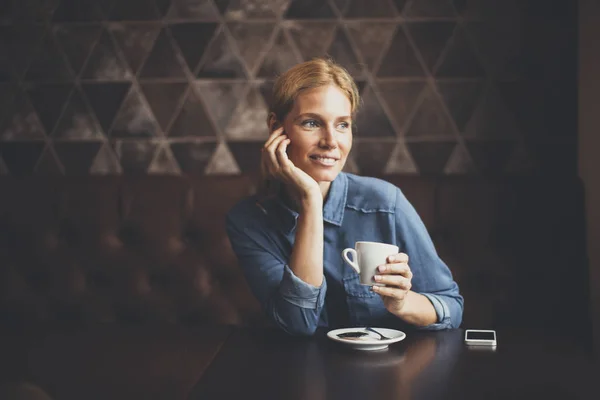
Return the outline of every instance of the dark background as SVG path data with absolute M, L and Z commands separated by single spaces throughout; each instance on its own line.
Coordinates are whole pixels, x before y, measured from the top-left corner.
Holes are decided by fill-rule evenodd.
M 326 53 L 350 69 L 360 84 L 364 103 L 358 119 L 354 148 L 346 170 L 361 173 L 438 174 L 580 176 L 585 184 L 593 318 L 595 322 L 596 348 L 600 352 L 600 192 L 598 175 L 600 110 L 599 70 L 600 6 L 597 0 L 127 0 L 0 0 L 0 175 L 20 176 L 49 175 L 165 174 L 228 175 L 252 171 L 258 166 L 258 150 L 267 135 L 264 121 L 273 77 L 295 63 Z
M 0 174 L 18 175 L 145 174 L 236 174 L 256 169 L 260 146 L 267 136 L 265 121 L 268 94 L 273 78 L 295 63 L 326 53 L 347 67 L 360 84 L 364 103 L 357 122 L 354 149 L 346 170 L 363 174 L 399 173 L 418 174 L 577 174 L 577 1 L 487 0 L 99 0 L 3 0 L 0 6 Z

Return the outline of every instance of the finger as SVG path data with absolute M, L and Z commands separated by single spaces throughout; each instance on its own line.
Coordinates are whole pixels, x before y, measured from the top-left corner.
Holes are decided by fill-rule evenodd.
M 291 142 L 289 138 L 286 138 L 286 139 L 280 142 L 277 148 L 277 149 L 276 153 L 278 162 L 282 169 L 289 168 L 293 167 L 293 163 L 289 159 L 286 151 L 289 144 Z
M 276 150 L 280 144 L 282 142 L 288 138 L 284 135 L 283 135 L 276 138 L 269 146 L 265 154 L 266 164 L 270 174 L 274 175 L 280 171 L 281 167 L 276 154 Z
M 402 300 L 405 298 L 407 291 L 400 289 L 392 287 L 374 286 L 373 287 L 373 291 L 381 295 L 382 296 L 392 298 L 398 300 Z
M 280 127 L 274 130 L 271 133 L 269 137 L 263 146 L 263 150 L 265 150 L 271 145 L 273 141 L 279 137 L 280 137 L 284 130 L 284 126 L 280 126 Z
M 400 275 L 375 275 L 374 278 L 375 282 L 384 284 L 388 287 L 394 287 L 399 288 L 406 291 L 411 289 L 412 285 L 411 280 L 404 277 Z
M 379 274 L 394 275 L 401 275 L 411 280 L 413 276 L 411 269 L 407 263 L 394 263 L 392 264 L 386 264 L 378 266 L 377 271 Z
M 387 261 L 389 263 L 407 263 L 409 262 L 409 258 L 407 254 L 403 253 L 399 253 L 392 255 L 388 256 Z

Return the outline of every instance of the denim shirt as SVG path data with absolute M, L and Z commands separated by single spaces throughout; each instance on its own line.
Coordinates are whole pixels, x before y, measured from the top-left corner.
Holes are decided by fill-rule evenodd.
M 243 200 L 231 209 L 227 216 L 227 233 L 249 286 L 272 322 L 292 335 L 310 335 L 319 327 L 336 328 L 368 325 L 398 329 L 411 329 L 410 325 L 385 309 L 381 296 L 371 290 L 370 286 L 361 285 L 356 271 L 344 262 L 341 256 L 342 249 L 355 246 L 356 241 L 372 241 L 394 244 L 409 256 L 409 265 L 413 274 L 411 290 L 428 297 L 437 313 L 437 323 L 417 329 L 439 330 L 459 327 L 462 321 L 463 299 L 448 267 L 439 257 L 423 222 L 399 188 L 385 181 L 341 172 L 333 181 L 323 207 L 324 232 L 323 281 L 320 287 L 313 286 L 296 277 L 288 265 L 294 244 L 298 214 L 277 197 L 259 201 L 255 195 Z

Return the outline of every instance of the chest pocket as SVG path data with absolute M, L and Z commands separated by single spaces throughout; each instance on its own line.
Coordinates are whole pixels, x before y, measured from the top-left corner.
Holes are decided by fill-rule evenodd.
M 372 287 L 365 285 L 361 285 L 359 279 L 359 274 L 353 274 L 343 279 L 345 288 L 347 295 L 351 297 L 366 298 L 372 298 L 378 295 L 370 289 Z
M 376 324 L 388 315 L 387 311 L 384 306 L 382 298 L 376 293 L 372 291 L 370 286 L 360 284 L 358 273 L 343 279 L 347 294 L 347 304 L 352 324 L 356 326 Z

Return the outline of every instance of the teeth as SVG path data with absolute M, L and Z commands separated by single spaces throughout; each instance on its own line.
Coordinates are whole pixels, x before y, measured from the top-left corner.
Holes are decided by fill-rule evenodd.
M 331 165 L 335 164 L 336 160 L 332 158 L 328 158 L 315 156 L 314 159 L 324 164 Z

